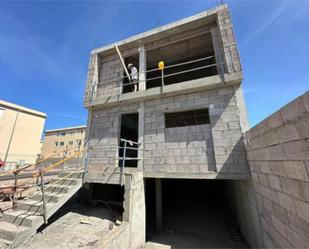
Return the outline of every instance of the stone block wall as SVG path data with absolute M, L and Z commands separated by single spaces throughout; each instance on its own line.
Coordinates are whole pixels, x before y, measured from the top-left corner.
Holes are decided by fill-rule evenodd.
M 263 232 L 263 240 L 266 247 L 285 248 L 309 248 L 309 92 L 306 93 L 288 104 L 253 128 L 246 133 L 246 146 L 251 173 L 254 186 L 259 215 Z

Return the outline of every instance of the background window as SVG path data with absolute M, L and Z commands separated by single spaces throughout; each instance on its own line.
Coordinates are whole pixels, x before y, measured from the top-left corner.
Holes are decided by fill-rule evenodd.
M 60 146 L 64 146 L 64 142 L 60 142 Z

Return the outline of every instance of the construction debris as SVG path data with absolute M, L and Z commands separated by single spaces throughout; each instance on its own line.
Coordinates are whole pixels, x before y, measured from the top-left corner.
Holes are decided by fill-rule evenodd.
M 90 248 L 98 248 L 99 243 L 104 240 L 104 237 L 110 232 L 109 227 L 112 217 L 110 210 L 100 207 L 89 207 L 79 205 L 71 209 L 71 211 L 62 216 L 46 227 L 42 232 L 35 235 L 27 242 L 18 248 L 21 249 L 46 249 L 53 248 L 60 249 Z

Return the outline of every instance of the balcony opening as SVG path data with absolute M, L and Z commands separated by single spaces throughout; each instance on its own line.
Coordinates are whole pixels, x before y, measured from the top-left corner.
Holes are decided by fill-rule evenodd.
M 123 81 L 122 79 L 123 86 L 122 93 L 134 92 L 134 85 L 132 81 L 130 81 L 126 74 L 124 70 L 123 71 Z M 139 74 L 139 54 L 134 54 L 134 55 L 124 58 L 125 63 L 126 67 L 128 67 L 128 64 L 132 64 L 137 70 Z M 131 71 L 127 68 L 129 73 L 130 75 L 131 73 Z
M 121 123 L 120 138 L 119 145 L 120 143 L 119 154 L 120 159 L 119 162 L 119 167 L 122 167 L 123 163 L 125 167 L 137 167 L 138 159 L 137 161 L 138 153 L 138 113 L 133 113 L 131 114 L 123 114 L 121 117 Z M 124 139 L 132 142 L 126 142 L 122 139 Z M 124 151 L 126 145 L 126 150 L 124 154 Z M 123 156 L 125 159 L 124 163 L 123 161 Z
M 147 89 L 160 86 L 162 85 L 161 71 L 157 70 L 159 61 L 164 61 L 165 65 L 164 74 L 164 85 L 168 85 L 181 82 L 212 76 L 217 74 L 217 70 L 212 41 L 211 34 L 204 34 L 192 38 L 175 43 L 167 45 L 151 50 L 147 52 L 147 71 L 152 70 L 155 70 L 147 73 L 146 77 L 147 77 L 146 87 Z

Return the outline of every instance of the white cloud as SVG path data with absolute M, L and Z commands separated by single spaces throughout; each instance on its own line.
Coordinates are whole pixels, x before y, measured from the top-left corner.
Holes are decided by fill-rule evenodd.
M 256 39 L 266 31 L 278 21 L 282 16 L 286 9 L 288 9 L 288 4 L 284 2 L 278 2 L 278 8 L 269 16 L 265 16 L 265 20 L 256 30 L 252 30 L 248 36 L 242 41 L 240 41 L 240 47 L 243 48 L 247 46 L 253 41 Z

